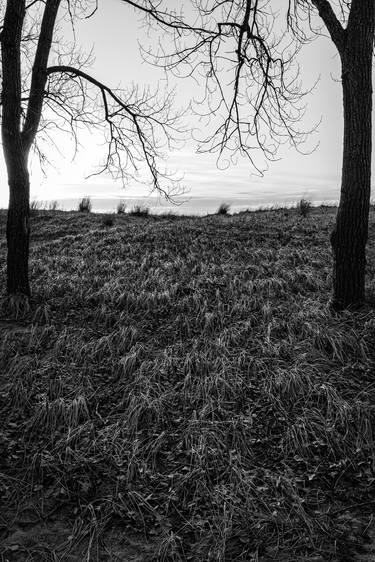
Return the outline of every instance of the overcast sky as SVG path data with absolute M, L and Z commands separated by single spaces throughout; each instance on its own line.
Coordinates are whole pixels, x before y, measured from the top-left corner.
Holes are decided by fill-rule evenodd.
M 263 178 L 256 177 L 246 161 L 239 161 L 237 165 L 223 171 L 217 168 L 215 155 L 195 153 L 196 143 L 189 141 L 184 148 L 170 155 L 168 165 L 184 175 L 183 183 L 192 196 L 214 197 L 223 200 L 235 197 L 252 200 L 257 204 L 290 202 L 306 196 L 315 201 L 338 199 L 340 179 L 342 138 L 342 117 L 341 86 L 336 80 L 340 75 L 340 65 L 335 49 L 328 39 L 319 38 L 304 48 L 300 56 L 301 72 L 304 85 L 309 88 L 319 76 L 321 80 L 308 98 L 308 109 L 305 123 L 306 127 L 322 119 L 318 132 L 307 146 L 311 147 L 319 140 L 319 146 L 312 154 L 305 156 L 285 147 L 280 152 L 280 161 L 272 163 Z M 164 77 L 162 71 L 151 67 L 143 62 L 139 52 L 138 41 L 145 45 L 154 40 L 147 37 L 147 32 L 138 15 L 120 0 L 102 0 L 95 15 L 90 19 L 79 22 L 76 28 L 77 40 L 86 51 L 93 47 L 95 61 L 90 72 L 95 77 L 110 85 L 127 87 L 132 81 L 154 86 Z M 44 200 L 79 197 L 85 195 L 107 198 L 148 193 L 146 189 L 131 183 L 124 193 L 121 186 L 106 176 L 85 180 L 85 176 L 92 172 L 103 154 L 103 147 L 99 147 L 100 139 L 94 136 L 81 138 L 85 148 L 79 152 L 74 162 L 71 162 L 72 148 L 67 139 L 61 148 L 66 158 L 54 156 L 55 169 L 49 167 L 47 179 L 42 177 L 35 162 L 32 166 L 32 197 Z M 193 82 L 185 79 L 175 81 L 177 105 L 183 105 L 197 92 Z M 1 206 L 7 199 L 7 192 L 3 188 L 0 198 Z M 196 125 L 196 119 L 191 116 L 191 123 Z

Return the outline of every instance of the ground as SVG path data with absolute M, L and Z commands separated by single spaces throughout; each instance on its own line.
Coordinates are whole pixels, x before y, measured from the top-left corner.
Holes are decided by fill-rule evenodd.
M 375 559 L 374 532 L 375 451 L 374 446 L 375 394 L 375 312 L 369 305 L 358 311 L 333 315 L 330 310 L 331 264 L 329 237 L 336 209 L 320 207 L 303 217 L 298 210 L 287 209 L 196 218 L 114 216 L 113 224 L 100 215 L 46 211 L 33 211 L 30 274 L 33 296 L 29 310 L 11 314 L 3 297 L 0 321 L 0 557 L 4 561 L 215 561 L 302 562 L 367 561 Z M 374 293 L 375 212 L 371 210 L 367 292 Z M 0 213 L 0 284 L 5 287 L 5 215 Z

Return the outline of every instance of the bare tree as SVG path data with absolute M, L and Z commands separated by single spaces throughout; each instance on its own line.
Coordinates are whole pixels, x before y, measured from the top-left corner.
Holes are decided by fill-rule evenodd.
M 28 298 L 30 294 L 28 267 L 30 231 L 29 218 L 30 185 L 29 174 L 29 153 L 33 147 L 43 160 L 44 155 L 37 141 L 41 138 L 46 138 L 53 142 L 53 133 L 49 132 L 52 124 L 56 130 L 67 130 L 77 143 L 77 134 L 82 127 L 97 127 L 106 131 L 108 149 L 102 166 L 97 173 L 105 171 L 125 180 L 137 174 L 140 168 L 147 170 L 148 179 L 153 188 L 168 196 L 176 187 L 171 177 L 163 171 L 160 162 L 163 147 L 175 137 L 177 116 L 171 113 L 172 96 L 167 93 L 164 97 L 147 90 L 140 91 L 135 85 L 127 92 L 112 88 L 96 79 L 86 71 L 87 60 L 75 52 L 73 47 L 64 52 L 54 40 L 59 10 L 65 9 L 73 24 L 80 11 L 89 9 L 88 17 L 96 11 L 97 3 L 80 0 L 7 0 L 1 34 L 2 91 L 1 95 L 2 113 L 1 127 L 4 154 L 7 168 L 9 188 L 9 204 L 7 224 L 8 253 L 7 258 L 7 295 L 19 294 Z
M 295 63 L 297 50 L 325 28 L 337 49 L 341 60 L 344 113 L 344 132 L 341 195 L 335 226 L 331 239 L 334 260 L 332 305 L 337 310 L 361 304 L 365 297 L 365 271 L 370 197 L 372 134 L 371 126 L 372 104 L 372 63 L 375 22 L 375 0 L 289 0 L 285 3 L 269 0 L 192 0 L 183 6 L 192 8 L 192 17 L 188 18 L 170 8 L 171 2 L 160 0 L 121 0 L 140 11 L 150 23 L 155 23 L 169 33 L 173 43 L 173 49 L 167 41 L 155 57 L 153 51 L 143 53 L 147 59 L 178 75 L 189 75 L 205 82 L 207 112 L 217 124 L 212 129 L 212 133 L 201 141 L 201 150 L 217 151 L 220 157 L 226 150 L 234 156 L 239 153 L 247 157 L 252 165 L 258 168 L 256 156 L 260 150 L 270 161 L 274 158 L 279 144 L 286 140 L 296 146 L 306 138 L 305 134 L 297 129 L 297 124 L 304 112 L 301 102 L 303 95 Z

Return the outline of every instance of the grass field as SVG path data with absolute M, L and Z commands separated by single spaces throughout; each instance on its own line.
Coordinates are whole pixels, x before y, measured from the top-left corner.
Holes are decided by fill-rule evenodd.
M 369 307 L 354 313 L 330 314 L 331 259 L 329 239 L 336 209 L 319 207 L 304 218 L 294 209 L 192 218 L 115 216 L 113 226 L 105 226 L 101 215 L 47 211 L 32 213 L 31 279 L 34 300 L 26 317 L 11 320 L 4 309 L 0 322 L 0 502 L 1 561 L 180 561 L 315 562 L 373 560 L 375 473 L 374 425 L 375 417 L 375 312 Z M 371 211 L 368 276 L 370 293 L 375 289 L 375 213 Z M 5 284 L 5 213 L 0 216 L 1 287 Z

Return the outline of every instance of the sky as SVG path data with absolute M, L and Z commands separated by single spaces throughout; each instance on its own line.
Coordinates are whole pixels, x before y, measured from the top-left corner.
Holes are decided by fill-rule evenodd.
M 283 146 L 278 155 L 280 159 L 270 164 L 263 177 L 256 176 L 246 160 L 242 160 L 226 169 L 219 169 L 214 154 L 196 154 L 196 142 L 190 140 L 181 148 L 168 155 L 167 166 L 183 176 L 182 185 L 186 191 L 182 199 L 182 209 L 216 206 L 218 202 L 227 201 L 236 209 L 277 204 L 290 204 L 304 197 L 316 203 L 337 201 L 339 197 L 343 127 L 339 60 L 334 47 L 329 39 L 321 37 L 303 48 L 299 58 L 303 85 L 308 89 L 319 77 L 319 82 L 307 99 L 306 120 L 300 124 L 307 128 L 321 120 L 318 131 L 308 142 L 307 149 L 319 144 L 312 154 L 305 155 Z M 91 75 L 111 86 L 128 87 L 132 82 L 155 87 L 165 78 L 163 72 L 145 63 L 140 55 L 138 41 L 143 45 L 155 45 L 155 38 L 147 36 L 147 30 L 138 14 L 119 0 L 101 0 L 95 16 L 76 23 L 76 37 L 83 51 L 93 50 L 95 60 L 90 70 Z M 64 139 L 59 148 L 62 155 L 52 155 L 54 166 L 48 167 L 46 178 L 40 171 L 38 163 L 34 160 L 31 166 L 31 198 L 44 201 L 58 199 L 65 208 L 74 206 L 77 199 L 87 195 L 92 196 L 96 210 L 115 208 L 116 201 L 148 194 L 148 189 L 131 181 L 124 191 L 121 184 L 106 176 L 85 179 L 101 161 L 103 154 L 102 139 L 95 134 L 86 133 L 81 138 L 82 147 L 72 162 L 73 147 L 69 138 Z M 197 92 L 197 85 L 189 79 L 170 80 L 176 91 L 176 104 L 184 106 Z M 8 196 L 4 181 L 0 196 L 0 206 L 5 206 Z M 190 115 L 188 125 L 197 126 L 196 116 Z M 63 23 L 60 35 L 69 36 L 68 28 Z M 0 161 L 0 171 L 4 171 L 4 164 Z

